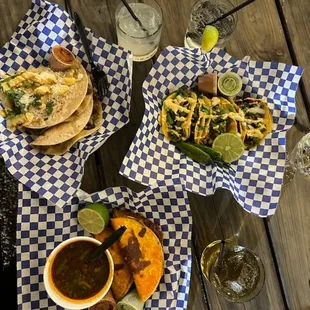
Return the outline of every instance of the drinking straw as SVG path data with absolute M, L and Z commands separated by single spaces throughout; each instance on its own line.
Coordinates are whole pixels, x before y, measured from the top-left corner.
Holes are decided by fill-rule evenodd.
M 213 21 L 207 24 L 208 25 L 214 24 L 215 23 L 233 14 L 238 11 L 247 6 L 253 2 L 257 0 L 248 0 L 246 1 L 240 5 L 234 8 L 228 12 L 219 17 Z
M 121 0 L 124 5 L 127 9 L 135 21 L 138 22 L 138 23 L 143 31 L 147 33 L 147 35 L 149 35 L 148 30 L 143 26 L 141 21 L 139 19 L 135 14 L 131 8 L 126 0 Z
M 222 266 L 222 262 L 224 254 L 225 248 L 225 242 L 226 244 L 225 240 L 221 240 L 221 244 L 220 249 L 219 257 L 215 268 L 216 274 L 219 274 L 220 270 Z

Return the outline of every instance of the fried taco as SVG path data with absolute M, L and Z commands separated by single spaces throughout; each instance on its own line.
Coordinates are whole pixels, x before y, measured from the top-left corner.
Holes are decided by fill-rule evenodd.
M 121 217 L 117 218 L 112 218 L 111 223 L 115 231 L 122 226 L 128 227 L 119 240 L 119 243 L 124 254 L 124 257 L 132 273 L 135 285 L 140 298 L 145 301 L 153 294 L 159 284 L 159 283 L 164 271 L 164 256 L 162 247 L 160 241 L 152 230 L 137 220 L 132 218 Z
M 88 83 L 87 73 L 81 64 L 77 60 L 74 65 L 69 69 L 59 72 L 54 71 L 48 67 L 41 66 L 37 68 L 31 68 L 25 71 L 19 72 L 12 76 L 7 77 L 0 82 L 0 97 L 4 105 L 7 115 L 7 127 L 12 130 L 21 126 L 33 129 L 38 129 L 50 127 L 58 124 L 69 118 L 78 108 L 84 100 L 87 91 Z
M 38 136 L 31 144 L 33 146 L 42 146 L 55 145 L 67 141 L 72 138 L 78 133 L 82 131 L 87 124 L 91 116 L 93 109 L 93 93 L 86 96 L 82 103 L 76 111 L 65 121 L 46 130 L 43 134 Z
M 238 134 L 238 125 L 236 120 L 238 112 L 236 107 L 233 103 L 226 99 L 222 97 L 214 97 L 211 99 L 212 107 L 211 118 L 210 125 L 209 134 L 207 138 L 207 144 L 211 145 L 216 137 L 224 133 L 231 133 Z
M 242 127 L 242 136 L 246 149 L 250 149 L 255 147 L 261 143 L 264 139 L 272 130 L 273 122 L 271 113 L 269 109 L 266 101 L 262 99 L 246 98 L 247 99 L 237 100 L 236 103 L 242 112 L 244 120 L 241 125 Z
M 98 131 L 101 126 L 103 121 L 102 110 L 101 102 L 99 100 L 95 100 L 94 102 L 92 114 L 87 124 L 83 130 L 75 136 L 67 141 L 63 142 L 59 144 L 47 146 L 33 146 L 38 150 L 43 153 L 49 155 L 62 155 L 68 151 L 75 143 L 88 136 L 93 134 Z
M 187 90 L 183 90 L 181 89 L 175 92 L 174 92 L 164 99 L 163 104 L 162 110 L 160 116 L 159 121 L 161 125 L 162 131 L 166 138 L 173 141 L 186 140 L 190 137 L 191 131 L 191 126 L 192 118 L 195 108 L 197 104 L 197 96 L 194 92 Z
M 123 256 L 121 252 L 121 249 L 118 242 L 115 242 L 110 248 L 109 246 L 109 251 L 113 259 L 114 265 L 114 276 L 111 288 L 112 288 L 113 294 L 116 300 L 118 301 L 124 297 L 127 294 L 133 283 L 133 280 L 130 269 L 125 261 Z M 93 236 L 101 242 L 102 242 L 107 238 L 113 233 L 113 229 L 106 229 L 99 234 Z
M 141 215 L 141 214 L 124 209 L 114 208 L 112 212 L 114 217 L 124 217 L 133 218 L 137 220 L 151 229 L 156 235 L 161 243 L 163 242 L 163 234 L 161 229 L 159 225 L 156 224 L 150 220 Z

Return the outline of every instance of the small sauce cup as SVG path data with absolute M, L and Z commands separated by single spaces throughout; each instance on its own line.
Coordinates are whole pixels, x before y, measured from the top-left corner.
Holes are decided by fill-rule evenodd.
M 52 47 L 52 55 L 50 59 L 50 64 L 53 69 L 57 71 L 64 71 L 68 69 L 73 66 L 76 60 L 74 55 L 71 51 L 64 47 L 59 45 Z
M 74 299 L 64 295 L 56 286 L 53 280 L 52 273 L 52 268 L 56 258 L 59 253 L 67 246 L 73 243 L 73 242 L 84 241 L 90 242 L 100 246 L 101 242 L 93 238 L 89 237 L 73 237 L 61 243 L 55 248 L 47 259 L 44 270 L 44 274 L 43 276 L 45 288 L 50 298 L 58 305 L 66 309 L 83 309 L 91 307 L 97 303 L 106 295 L 110 288 L 112 284 L 114 272 L 114 265 L 112 257 L 108 250 L 105 251 L 105 255 L 106 255 L 109 266 L 108 267 L 109 271 L 108 275 L 107 280 L 103 285 L 100 291 L 90 297 L 83 299 Z M 68 279 L 69 281 L 73 279 Z

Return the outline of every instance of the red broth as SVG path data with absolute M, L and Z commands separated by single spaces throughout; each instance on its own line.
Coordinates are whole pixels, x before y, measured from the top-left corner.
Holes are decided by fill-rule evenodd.
M 57 289 L 65 296 L 72 299 L 87 299 L 97 294 L 103 287 L 107 281 L 109 276 L 109 262 L 105 254 L 88 264 L 85 263 L 85 258 L 99 246 L 97 244 L 82 240 L 84 241 L 76 241 L 69 244 L 62 249 L 55 257 L 51 270 L 52 280 Z

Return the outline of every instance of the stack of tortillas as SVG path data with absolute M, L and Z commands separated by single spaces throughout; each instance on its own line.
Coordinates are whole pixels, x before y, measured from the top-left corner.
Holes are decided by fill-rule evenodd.
M 19 128 L 24 128 L 34 135 L 34 141 L 30 144 L 42 153 L 52 155 L 61 155 L 67 152 L 75 143 L 83 138 L 96 132 L 102 126 L 102 109 L 100 100 L 94 99 L 93 89 L 91 81 L 88 75 L 80 62 L 76 60 L 73 54 L 65 48 L 57 46 L 53 48 L 49 67 L 41 66 L 37 68 L 31 68 L 25 71 L 21 71 L 11 76 L 6 76 L 1 82 L 1 87 L 0 96 L 5 108 L 3 112 L 7 119 L 7 127 L 12 130 Z
M 40 152 L 51 155 L 61 155 L 68 151 L 74 144 L 83 138 L 92 134 L 98 130 L 102 124 L 102 109 L 100 101 L 93 98 L 93 92 L 91 88 L 89 88 L 82 102 L 74 113 L 64 121 L 48 128 L 31 143 L 32 146 L 40 151 Z

